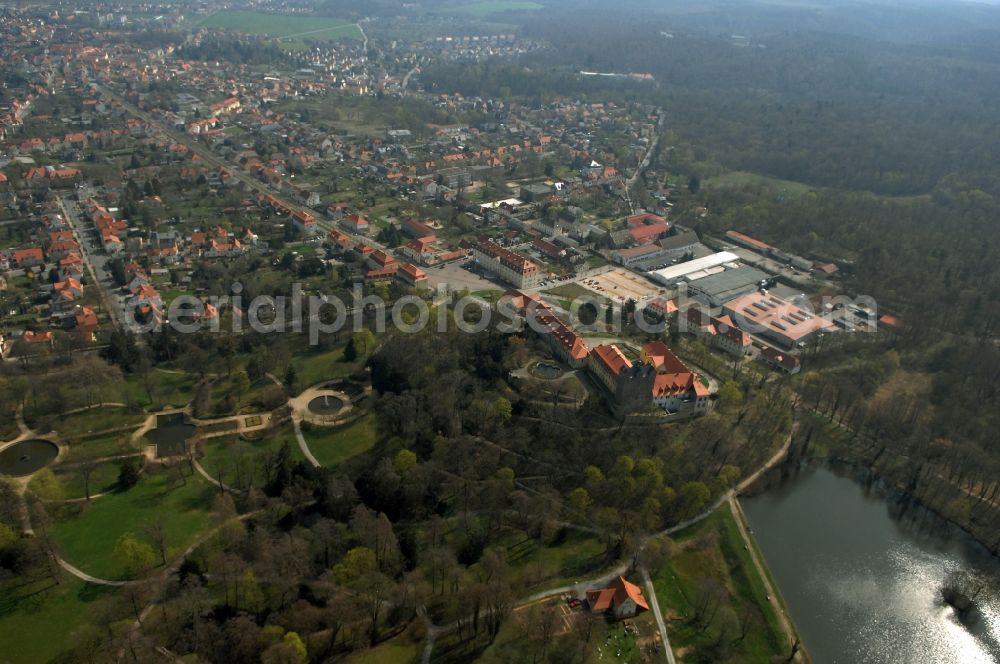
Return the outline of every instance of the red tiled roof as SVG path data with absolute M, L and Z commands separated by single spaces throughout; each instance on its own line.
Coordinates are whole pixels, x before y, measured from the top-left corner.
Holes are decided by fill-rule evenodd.
M 601 344 L 592 349 L 591 354 L 614 376 L 618 376 L 623 369 L 629 368 L 633 365 L 617 346 L 611 345 Z

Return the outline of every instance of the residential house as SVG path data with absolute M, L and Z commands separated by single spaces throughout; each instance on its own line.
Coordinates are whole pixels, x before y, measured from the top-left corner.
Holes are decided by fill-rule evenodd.
M 13 263 L 18 267 L 23 269 L 44 264 L 44 253 L 40 247 L 32 247 L 30 248 L 15 250 L 13 256 Z
M 366 235 L 370 227 L 368 220 L 358 214 L 351 214 L 339 221 L 339 225 L 345 230 L 350 233 L 360 235 Z
M 82 306 L 77 309 L 74 315 L 75 328 L 79 338 L 85 342 L 91 342 L 94 340 L 95 332 L 98 326 L 98 317 L 92 308 L 88 306 Z
M 617 576 L 607 588 L 587 590 L 587 599 L 590 610 L 594 613 L 607 613 L 612 615 L 617 619 L 630 618 L 641 612 L 649 610 L 649 605 L 640 587 L 627 581 L 623 576 Z
M 798 357 L 786 351 L 782 351 L 770 346 L 765 346 L 761 351 L 759 358 L 764 364 L 778 371 L 788 374 L 797 374 L 801 369 L 801 362 Z

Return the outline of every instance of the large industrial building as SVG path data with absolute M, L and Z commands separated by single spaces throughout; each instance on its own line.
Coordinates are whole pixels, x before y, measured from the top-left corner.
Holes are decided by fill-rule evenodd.
M 743 330 L 766 338 L 787 349 L 803 345 L 817 335 L 837 331 L 837 327 L 827 320 L 804 310 L 796 304 L 772 294 L 757 292 L 742 296 L 723 305 L 723 311 Z
M 727 266 L 736 267 L 740 258 L 734 253 L 724 251 L 682 263 L 666 268 L 650 272 L 648 276 L 666 285 L 672 285 L 682 281 L 723 271 Z
M 769 275 L 753 267 L 742 266 L 699 278 L 688 283 L 688 294 L 712 307 L 717 307 L 735 298 L 758 289 L 763 281 L 769 278 Z

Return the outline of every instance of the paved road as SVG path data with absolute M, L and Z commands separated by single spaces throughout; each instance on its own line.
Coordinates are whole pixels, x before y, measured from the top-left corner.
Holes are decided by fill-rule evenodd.
M 767 594 L 767 599 L 779 621 L 783 630 L 790 640 L 789 647 L 795 640 L 796 632 L 783 606 L 778 600 L 778 592 L 773 586 L 764 564 L 751 540 L 742 508 L 735 496 L 731 496 L 729 505 L 743 541 Z M 808 657 L 802 649 L 796 652 L 795 661 L 799 662 L 808 661 Z
M 659 630 L 661 635 L 664 650 L 668 664 L 676 664 L 673 652 L 669 641 L 667 629 L 665 624 L 652 580 L 646 568 L 643 566 L 638 568 L 645 587 L 647 600 L 650 604 Z
M 653 140 L 650 144 L 643 159 L 627 182 L 627 186 L 630 188 L 634 186 L 638 178 L 649 165 L 654 152 L 662 134 L 665 122 L 665 115 L 662 109 L 657 109 L 658 123 L 657 121 L 656 133 Z
M 68 203 L 60 197 L 57 202 L 77 242 L 80 246 L 80 253 L 89 274 L 92 285 L 99 289 L 103 306 L 111 318 L 112 323 L 116 326 L 124 325 L 126 318 L 119 298 L 113 293 L 109 291 L 114 283 L 107 265 L 108 259 L 99 248 L 96 240 L 92 238 L 92 231 L 96 234 L 96 229 L 89 228 L 79 219 L 76 203 Z
M 294 432 L 299 446 L 303 454 L 312 466 L 317 467 L 321 466 L 320 462 L 315 458 L 303 436 L 299 420 L 293 417 Z

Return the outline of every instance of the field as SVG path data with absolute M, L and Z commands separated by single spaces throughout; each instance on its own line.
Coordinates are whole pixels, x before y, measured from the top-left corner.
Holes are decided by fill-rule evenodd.
M 111 494 L 94 500 L 90 505 L 53 507 L 47 509 L 56 516 L 52 532 L 65 558 L 72 564 L 86 572 L 104 578 L 118 579 L 124 576 L 123 566 L 113 557 L 113 550 L 118 539 L 122 534 L 130 532 L 144 540 L 143 528 L 155 518 L 163 518 L 167 535 L 168 560 L 177 555 L 202 531 L 209 525 L 209 504 L 218 491 L 198 475 L 186 477 L 186 483 L 180 484 L 176 472 L 163 472 L 158 474 L 144 476 L 138 485 L 124 492 Z
M 81 472 L 76 467 L 61 468 L 57 466 L 52 471 L 58 483 L 59 489 L 59 495 L 50 497 L 66 500 L 78 499 L 86 497 L 85 481 Z M 116 490 L 119 471 L 119 462 L 102 462 L 94 468 L 90 477 L 90 488 L 91 496 Z M 30 486 L 44 498 L 49 498 L 38 487 L 38 480 L 33 480 Z
M 296 373 L 296 392 L 322 382 L 346 377 L 363 367 L 363 362 L 359 359 L 352 362 L 345 361 L 343 355 L 344 347 L 342 346 L 329 351 L 299 355 L 292 358 L 292 363 Z
M 248 465 L 247 469 L 253 473 L 254 486 L 261 486 L 264 480 L 258 462 L 264 455 L 276 452 L 285 441 L 289 442 L 292 456 L 295 461 L 304 459 L 290 426 L 285 426 L 276 433 L 260 440 L 248 440 L 235 436 L 225 436 L 209 439 L 204 442 L 201 449 L 202 455 L 200 462 L 207 472 L 216 478 L 221 467 L 222 481 L 231 486 L 237 486 L 239 475 L 237 465 L 241 460 Z
M 519 0 L 485 0 L 480 2 L 463 3 L 449 8 L 455 14 L 479 18 L 487 17 L 494 14 L 512 11 L 537 11 L 545 8 L 541 3 Z
M 350 655 L 345 661 L 349 664 L 407 664 L 418 661 L 419 650 L 416 644 L 407 643 L 404 636 L 382 644 L 374 648 Z
M 61 417 L 56 425 L 56 429 L 62 438 L 72 438 L 94 432 L 129 427 L 138 428 L 146 418 L 146 412 L 132 412 L 125 408 L 113 406 L 95 408 Z
M 346 425 L 330 428 L 312 427 L 309 431 L 303 430 L 303 435 L 312 453 L 323 466 L 333 467 L 351 458 L 368 450 L 374 445 L 376 439 L 375 416 L 369 413 Z
M 802 183 L 765 176 L 743 171 L 733 171 L 724 174 L 706 179 L 701 186 L 708 188 L 732 188 L 759 187 L 772 190 L 780 195 L 785 195 L 797 197 L 815 189 Z
M 139 451 L 139 447 L 131 443 L 129 431 L 68 441 L 68 451 L 61 464 L 78 462 L 83 460 L 114 456 Z
M 697 653 L 714 661 L 770 661 L 772 657 L 787 653 L 787 644 L 760 577 L 757 573 L 730 510 L 722 507 L 707 519 L 677 535 L 675 539 L 676 551 L 653 578 L 656 594 L 668 626 L 672 646 L 678 655 Z M 712 649 L 723 630 L 730 638 L 721 640 L 728 643 L 728 652 L 717 652 Z M 747 627 L 744 638 L 738 639 L 745 623 Z M 712 620 L 708 620 L 709 611 L 714 611 Z
M 64 574 L 59 585 L 55 585 L 48 579 L 25 583 L 24 580 L 8 579 L 0 582 L 0 656 L 6 664 L 32 664 L 53 661 L 73 644 L 75 631 L 92 619 L 94 609 L 101 599 L 113 593 L 113 589 L 86 583 Z
M 157 410 L 165 406 L 181 407 L 187 404 L 194 396 L 194 388 L 197 381 L 197 377 L 180 370 L 166 370 L 158 368 L 150 372 L 149 385 L 150 389 L 147 393 L 145 381 L 140 375 L 130 375 L 125 378 L 124 391 L 126 397 L 148 410 Z
M 340 19 L 328 17 L 288 15 L 236 10 L 219 10 L 198 22 L 199 27 L 229 30 L 252 34 L 260 34 L 283 39 L 306 37 L 319 40 L 340 39 L 362 39 L 362 33 L 356 24 Z

